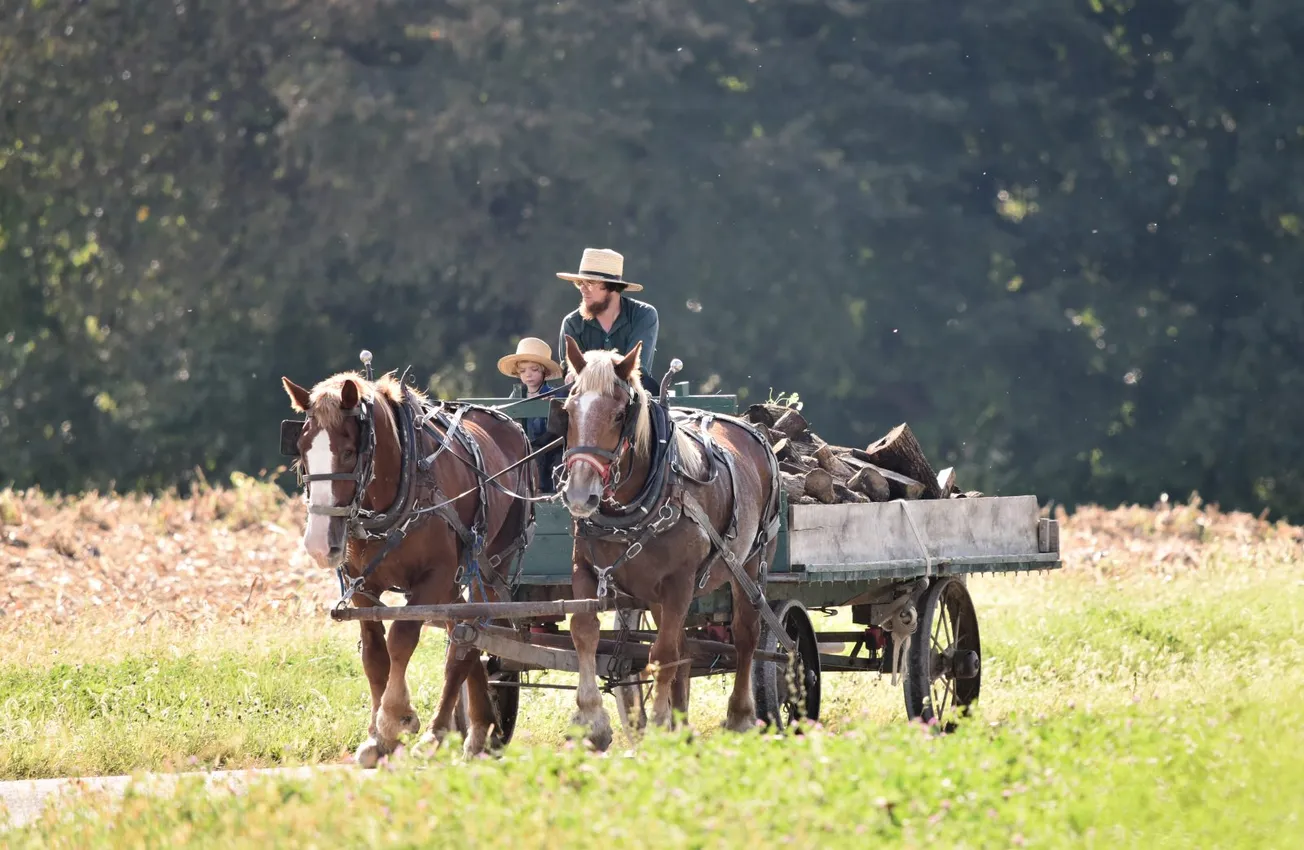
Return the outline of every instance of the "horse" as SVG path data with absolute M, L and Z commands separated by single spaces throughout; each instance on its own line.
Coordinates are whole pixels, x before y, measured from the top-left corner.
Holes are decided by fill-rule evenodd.
M 501 412 L 478 406 L 436 402 L 389 374 L 373 382 L 357 372 L 341 372 L 321 381 L 310 391 L 283 377 L 282 382 L 293 410 L 307 415 L 295 444 L 309 510 L 302 545 L 316 562 L 337 571 L 343 598 L 357 607 L 382 605 L 379 594 L 387 590 L 405 593 L 408 605 L 448 604 L 460 599 L 460 585 L 494 589 L 500 601 L 508 601 L 505 578 L 513 559 L 522 556 L 534 533 L 534 502 L 516 497 L 535 488 L 527 435 L 518 423 Z M 381 757 L 394 752 L 402 733 L 418 733 L 421 724 L 410 700 L 405 674 L 423 625 L 421 621 L 394 621 L 387 634 L 381 621 L 360 621 L 362 663 L 369 683 L 372 706 L 367 739 L 357 748 L 355 759 L 362 767 L 374 767 Z M 468 725 L 463 751 L 470 756 L 484 751 L 495 722 L 486 670 L 477 653 L 456 650 L 450 641 L 440 704 L 419 746 L 440 745 L 452 725 L 462 685 L 466 683 Z
M 652 722 L 673 729 L 676 713 L 686 716 L 691 665 L 684 626 L 691 601 L 730 582 L 733 596 L 732 637 L 738 665 L 723 727 L 740 733 L 758 726 L 751 670 L 762 616 L 770 612 L 757 583 L 776 553 L 781 483 L 778 462 L 767 439 L 755 427 L 737 417 L 668 408 L 653 401 L 640 382 L 641 341 L 625 356 L 615 351 L 581 351 L 573 339 L 566 336 L 566 358 L 575 377 L 567 399 L 555 402 L 558 432 L 565 426 L 564 481 L 559 493 L 573 520 L 572 591 L 574 598 L 606 597 L 615 588 L 648 604 L 659 629 L 648 660 L 656 672 Z M 577 652 L 579 677 L 574 723 L 586 730 L 585 737 L 598 751 L 609 747 L 613 733 L 596 682 L 596 654 L 600 632 L 596 614 L 573 614 L 570 632 Z

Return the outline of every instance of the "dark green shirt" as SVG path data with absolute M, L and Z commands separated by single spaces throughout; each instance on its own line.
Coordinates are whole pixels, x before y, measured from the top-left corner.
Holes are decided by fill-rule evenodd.
M 642 374 L 651 376 L 659 328 L 659 319 L 656 309 L 651 305 L 621 294 L 620 301 L 620 310 L 608 333 L 596 319 L 584 319 L 578 308 L 564 318 L 559 338 L 559 362 L 569 369 L 566 359 L 565 336 L 569 335 L 575 339 L 582 351 L 614 349 L 625 355 L 641 340 L 643 344 L 640 359 Z

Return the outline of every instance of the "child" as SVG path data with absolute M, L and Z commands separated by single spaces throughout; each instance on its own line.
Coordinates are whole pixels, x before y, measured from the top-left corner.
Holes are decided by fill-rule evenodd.
M 551 359 L 548 344 L 539 338 L 527 337 L 520 340 L 515 354 L 502 357 L 497 364 L 501 373 L 518 380 L 509 398 L 521 398 L 550 397 L 555 390 L 565 387 L 554 387 L 548 383 L 549 379 L 560 379 L 562 372 L 560 365 Z M 561 449 L 559 445 L 536 459 L 539 471 L 539 491 L 546 493 L 554 492 L 553 469 L 561 461 Z M 547 432 L 547 417 L 529 417 L 523 422 L 532 451 L 536 451 L 557 438 Z

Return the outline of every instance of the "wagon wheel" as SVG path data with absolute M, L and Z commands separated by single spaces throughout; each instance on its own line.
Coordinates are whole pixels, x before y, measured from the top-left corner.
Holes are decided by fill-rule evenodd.
M 787 664 L 759 660 L 753 662 L 753 690 L 758 718 L 770 726 L 780 729 L 802 719 L 816 722 L 819 716 L 821 672 L 817 638 L 804 605 L 797 600 L 785 600 L 771 603 L 785 631 L 796 643 L 796 655 L 790 658 Z M 758 649 L 769 652 L 781 651 L 776 635 L 762 619 Z
M 955 728 L 954 715 L 967 716 L 971 705 L 979 696 L 981 677 L 981 650 L 976 611 L 964 583 L 952 575 L 936 582 L 927 593 L 918 625 L 907 652 L 904 688 L 905 703 L 908 717 L 929 723 L 936 721 L 940 729 L 950 732 Z
M 613 691 L 616 700 L 618 717 L 627 734 L 632 736 L 645 729 L 647 720 L 646 703 L 650 698 L 651 684 L 645 686 L 638 684 L 640 677 L 638 672 L 632 672 L 622 680 L 632 684 L 616 687 Z M 646 611 L 638 611 L 636 620 L 630 625 L 632 631 L 649 631 L 648 615 Z M 622 618 L 630 617 L 635 613 L 627 609 L 621 609 L 616 612 L 616 624 L 618 628 L 622 625 Z
M 521 679 L 520 672 L 501 670 L 502 662 L 497 656 L 489 656 L 486 665 L 489 681 L 489 695 L 495 718 L 494 727 L 487 746 L 492 750 L 501 749 L 509 743 L 513 735 L 518 714 L 520 689 L 517 685 Z M 456 728 L 465 737 L 469 728 L 467 709 L 469 686 L 464 682 L 454 715 Z M 495 682 L 510 683 L 504 686 L 496 686 Z

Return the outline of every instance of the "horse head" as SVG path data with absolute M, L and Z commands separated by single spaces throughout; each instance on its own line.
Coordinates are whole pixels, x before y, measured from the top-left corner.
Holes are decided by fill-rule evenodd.
M 377 477 L 377 416 L 384 416 L 385 404 L 377 404 L 376 387 L 353 373 L 341 373 L 319 383 L 310 391 L 283 376 L 282 383 L 294 411 L 308 415 L 297 443 L 301 478 L 307 485 L 308 514 L 303 543 L 309 555 L 321 565 L 338 570 L 346 555 L 349 523 L 357 519 L 370 486 Z
M 642 346 L 641 342 L 623 356 L 614 351 L 582 352 L 569 334 L 566 338 L 566 358 L 576 378 L 564 405 L 567 423 L 564 462 L 567 475 L 561 494 L 562 500 L 574 518 L 585 518 L 597 511 L 604 497 L 614 493 L 624 475 L 630 475 L 629 455 L 646 456 L 650 440 L 649 400 L 639 381 L 639 362 Z

